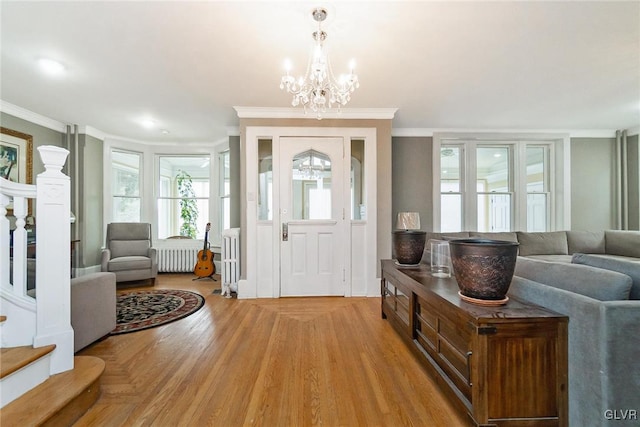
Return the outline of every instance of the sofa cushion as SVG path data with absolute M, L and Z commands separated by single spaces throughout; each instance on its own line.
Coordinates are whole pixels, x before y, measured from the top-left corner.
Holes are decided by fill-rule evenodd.
M 426 241 L 431 239 L 436 240 L 449 240 L 465 238 L 469 238 L 469 232 L 426 232 Z
M 473 231 L 469 233 L 469 238 L 477 238 L 486 239 L 507 241 L 514 242 L 518 242 L 518 237 L 516 232 L 481 232 Z
M 426 237 L 425 246 L 421 260 L 421 263 L 431 264 L 430 240 L 447 241 L 456 239 L 469 238 L 469 232 L 448 232 L 443 233 L 439 232 L 427 232 Z
M 571 263 L 588 265 L 595 267 L 618 272 L 628 275 L 632 280 L 632 286 L 630 292 L 629 299 L 636 300 L 640 300 L 640 260 L 636 261 L 627 261 L 618 259 L 610 258 L 605 255 L 594 255 L 577 253 L 573 255 Z
M 150 258 L 141 256 L 129 256 L 125 257 L 120 257 L 111 259 L 108 264 L 108 270 L 111 272 L 115 272 L 133 270 L 151 269 L 152 264 Z
M 543 261 L 553 262 L 570 263 L 571 263 L 572 259 L 572 255 L 530 255 L 526 257 L 528 258 Z
M 569 254 L 580 253 L 601 254 L 605 253 L 605 235 L 604 231 L 567 231 L 568 250 Z
M 71 279 L 70 287 L 71 291 L 71 322 L 74 332 L 74 351 L 76 352 L 97 340 L 109 334 L 116 326 L 116 277 L 115 273 L 101 272 L 78 277 Z
M 517 232 L 518 240 L 520 244 L 519 249 L 519 255 L 523 256 L 532 255 L 568 255 L 568 250 L 567 235 L 565 231 L 559 231 L 555 232 Z
M 108 236 L 108 240 L 151 240 L 151 231 L 150 224 L 146 223 L 110 223 L 108 229 L 109 234 Z
M 607 254 L 619 255 L 640 258 L 640 231 L 607 230 L 605 232 L 605 245 Z
M 151 246 L 149 240 L 112 240 L 110 243 L 111 255 L 113 258 L 131 256 L 148 256 L 149 249 Z
M 628 300 L 632 284 L 632 280 L 628 275 L 616 272 L 578 264 L 548 262 L 535 260 L 523 257 L 518 257 L 515 270 L 515 275 L 544 284 L 580 294 L 592 298 L 603 301 Z

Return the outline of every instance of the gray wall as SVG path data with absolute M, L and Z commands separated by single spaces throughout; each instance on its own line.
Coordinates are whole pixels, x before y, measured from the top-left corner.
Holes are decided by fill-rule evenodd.
M 44 172 L 44 166 L 41 161 L 36 147 L 43 145 L 52 145 L 66 148 L 65 139 L 66 141 L 66 134 L 47 128 L 2 112 L 0 112 L 0 126 L 33 136 L 33 171 L 32 182 L 35 183 L 35 179 L 38 174 Z
M 615 138 L 571 138 L 571 193 L 572 197 L 571 206 L 571 221 L 573 230 L 595 230 L 612 229 L 616 227 L 615 197 Z
M 393 137 L 392 142 L 392 214 L 393 226 L 395 230 L 395 220 L 397 213 L 402 211 L 419 212 L 422 230 L 433 231 L 433 224 L 432 206 L 433 196 L 433 186 L 432 167 L 433 155 L 432 151 L 433 141 L 432 137 Z
M 628 138 L 628 167 L 629 175 L 628 179 L 629 185 L 629 229 L 634 230 L 640 230 L 640 147 L 638 134 Z
M 616 228 L 615 195 L 615 138 L 571 138 L 571 192 L 572 230 L 599 230 Z M 416 211 L 420 213 L 422 229 L 432 231 L 432 203 L 433 199 L 432 186 L 433 179 L 431 170 L 433 141 L 431 137 L 394 137 L 392 140 L 393 166 L 393 183 L 392 206 L 393 218 L 401 211 Z M 630 214 L 629 229 L 640 229 L 640 178 L 638 174 L 639 154 L 638 135 L 629 138 L 629 206 Z
M 33 158 L 32 183 L 35 184 L 37 175 L 44 172 L 44 167 L 36 147 L 46 145 L 52 145 L 66 148 L 66 134 L 48 128 L 16 117 L 2 112 L 0 112 L 0 126 L 32 136 L 33 140 L 32 153 Z M 37 228 L 37 220 L 36 203 L 31 203 L 31 210 L 30 214 L 35 218 Z M 69 170 L 68 163 L 68 158 L 63 171 L 67 175 Z M 11 226 L 14 227 L 14 218 L 10 217 Z
M 240 181 L 240 136 L 229 136 L 229 143 L 230 169 L 230 187 L 231 185 L 230 207 L 231 213 L 230 224 L 232 228 L 238 228 L 241 224 L 241 204 Z
M 84 134 L 79 134 L 79 154 L 79 210 L 76 214 L 78 224 L 77 229 L 79 233 L 76 238 L 80 240 L 76 254 L 76 267 L 83 268 L 100 265 L 101 261 L 101 249 L 104 243 L 102 240 L 103 226 L 103 141 Z
M 75 206 L 75 195 L 74 186 L 78 185 L 79 194 L 78 207 L 75 213 L 77 220 L 77 225 L 72 226 L 72 238 L 80 241 L 76 246 L 74 268 L 81 268 L 99 265 L 102 243 L 103 181 L 103 154 L 102 141 L 87 135 L 80 134 L 78 147 L 79 173 L 77 181 L 74 176 L 75 157 L 74 144 L 70 144 L 70 153 L 66 163 L 64 172 L 71 177 L 71 207 Z M 66 139 L 66 133 L 62 133 L 4 113 L 0 113 L 0 124 L 4 127 L 34 136 L 33 137 L 33 182 L 35 183 L 36 176 L 44 171 L 44 167 L 37 152 L 37 147 L 43 145 L 53 145 L 67 148 Z M 36 230 L 38 221 L 37 212 L 33 212 L 36 219 Z

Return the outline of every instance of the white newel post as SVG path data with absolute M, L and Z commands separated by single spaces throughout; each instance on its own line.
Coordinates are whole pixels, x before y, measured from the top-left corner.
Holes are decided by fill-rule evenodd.
M 33 347 L 39 347 L 50 344 L 57 344 L 51 359 L 51 374 L 73 369 L 74 337 L 70 319 L 70 178 L 61 172 L 69 152 L 65 149 L 53 146 L 40 146 L 38 149 L 46 171 L 38 175 L 36 184 L 37 190 L 36 204 L 37 228 L 36 242 L 37 324 Z

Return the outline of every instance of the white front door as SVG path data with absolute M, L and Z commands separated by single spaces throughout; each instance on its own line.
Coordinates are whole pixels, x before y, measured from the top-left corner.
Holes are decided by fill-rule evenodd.
M 349 234 L 346 225 L 348 200 L 345 189 L 344 140 L 340 137 L 280 137 L 280 163 L 282 172 L 280 176 L 280 210 L 281 296 L 332 296 L 345 295 L 346 278 L 345 263 L 349 258 L 348 245 Z

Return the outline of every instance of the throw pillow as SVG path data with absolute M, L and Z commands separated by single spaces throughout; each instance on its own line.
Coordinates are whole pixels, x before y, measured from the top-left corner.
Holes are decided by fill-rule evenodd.
M 523 256 L 534 255 L 568 255 L 568 249 L 567 236 L 565 231 L 558 231 L 556 232 L 517 232 L 519 245 L 519 255 Z
M 572 231 L 566 231 L 568 243 L 568 250 L 570 254 L 576 253 L 605 254 L 605 235 L 604 231 Z
M 605 240 L 606 252 L 607 254 L 618 255 L 640 258 L 640 231 L 607 230 L 605 232 Z

